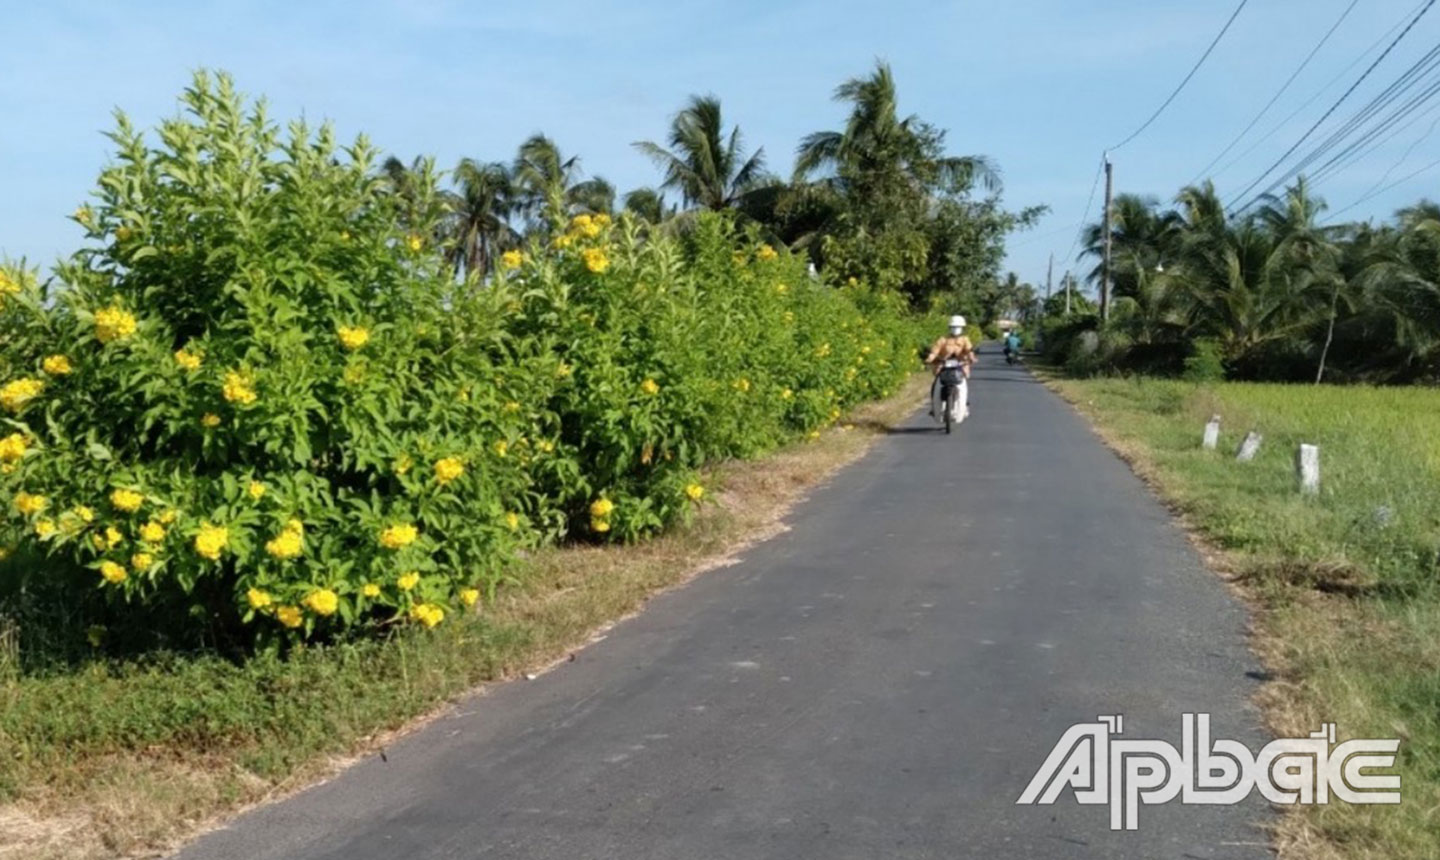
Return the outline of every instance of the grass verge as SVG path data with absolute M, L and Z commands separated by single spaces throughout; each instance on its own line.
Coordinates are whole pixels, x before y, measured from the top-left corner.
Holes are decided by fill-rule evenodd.
M 476 685 L 539 670 L 585 644 L 597 630 L 640 609 L 648 598 L 724 561 L 743 547 L 784 530 L 780 519 L 807 489 L 860 456 L 884 430 L 911 412 L 924 394 L 928 380 L 918 375 L 886 401 L 862 407 L 815 442 L 795 444 L 756 461 L 720 464 L 706 476 L 714 497 L 688 525 L 634 546 L 563 546 L 536 553 L 517 574 L 523 585 L 505 590 L 483 611 L 427 633 L 408 629 L 391 639 L 308 649 L 283 660 L 260 657 L 243 665 L 194 654 L 118 664 L 97 662 L 75 671 L 35 678 L 5 673 L 0 653 L 0 751 L 0 858 L 105 858 L 155 855 L 250 805 L 274 799 L 325 777 L 415 725 Z
M 1401 805 L 1357 806 L 1342 803 L 1294 808 L 1279 826 L 1275 839 L 1282 858 L 1440 858 L 1440 511 L 1440 390 L 1235 384 L 1204 385 L 1143 379 L 1070 380 L 1047 376 L 1047 382 L 1093 421 L 1099 433 L 1180 513 L 1219 569 L 1250 599 L 1257 612 L 1254 645 L 1274 678 L 1261 695 L 1270 728 L 1279 736 L 1302 737 L 1331 720 L 1342 737 L 1400 737 Z M 1297 491 L 1292 462 L 1298 443 L 1320 444 L 1323 482 L 1318 498 L 1303 498 Z M 1241 438 L 1252 428 L 1265 435 L 1260 454 L 1252 463 L 1236 462 L 1234 455 Z M 1201 449 L 1202 427 L 1212 414 L 1222 415 L 1222 441 L 1215 452 Z

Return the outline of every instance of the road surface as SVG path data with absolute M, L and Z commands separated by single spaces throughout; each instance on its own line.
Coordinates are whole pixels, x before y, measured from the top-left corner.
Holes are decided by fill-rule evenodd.
M 1254 858 L 1270 856 L 1263 829 L 1270 813 L 1258 798 L 1238 806 L 1144 806 L 1135 832 L 1111 832 L 1107 807 L 1076 804 L 1068 793 L 1051 807 L 1014 804 L 1067 726 L 1122 713 L 1124 738 L 1161 738 L 1179 746 L 1182 712 L 1211 712 L 1214 734 L 1258 747 L 1265 739 L 1249 699 L 1261 675 L 1244 645 L 1245 615 L 1140 483 L 1064 403 L 990 350 L 972 382 L 972 417 L 947 439 L 922 412 L 793 511 L 790 532 L 749 550 L 742 561 L 663 595 L 569 662 L 535 680 L 494 686 L 416 733 L 323 785 L 242 817 L 183 850 L 184 860 L 459 858 L 733 860 L 744 858 Z

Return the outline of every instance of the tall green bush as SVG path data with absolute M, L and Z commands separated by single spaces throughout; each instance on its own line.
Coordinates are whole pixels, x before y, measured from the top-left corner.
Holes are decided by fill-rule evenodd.
M 34 272 L 6 265 L 0 291 L 0 550 L 25 560 L 0 569 L 10 591 L 68 582 L 87 608 L 76 619 L 142 618 L 176 630 L 265 640 L 316 636 L 410 620 L 430 626 L 495 590 L 515 549 L 575 533 L 602 540 L 632 539 L 684 515 L 705 497 L 694 470 L 716 458 L 751 455 L 832 422 L 850 404 L 885 394 L 913 367 L 914 329 L 897 303 L 858 286 L 835 289 L 808 278 L 804 262 L 740 234 L 723 216 L 703 216 L 685 239 L 640 236 L 629 221 L 587 216 L 550 226 L 551 241 L 506 254 L 494 282 L 456 281 L 434 238 L 445 210 L 428 164 L 401 195 L 376 176 L 376 153 L 363 138 L 341 148 L 329 130 L 293 122 L 283 136 L 258 104 L 248 107 L 226 78 L 201 75 L 183 97 L 186 115 L 162 124 L 153 146 L 122 117 L 113 138 L 118 150 L 91 203 L 74 213 L 91 242 L 42 283 Z

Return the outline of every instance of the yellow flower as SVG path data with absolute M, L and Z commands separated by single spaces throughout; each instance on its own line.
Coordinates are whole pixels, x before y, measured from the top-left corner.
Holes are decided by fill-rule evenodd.
M 775 287 L 775 291 L 779 294 L 783 294 L 787 292 L 789 288 L 787 284 L 783 283 L 778 283 Z
M 831 354 L 831 345 L 827 342 L 816 349 L 815 353 L 817 357 L 825 357 Z
M 218 526 L 208 523 L 203 523 L 194 539 L 193 545 L 196 552 L 203 557 L 210 560 L 217 560 L 222 552 L 228 545 L 228 529 L 222 526 Z
M 434 466 L 434 473 L 437 483 L 443 486 L 461 477 L 465 470 L 463 463 L 456 457 L 447 457 L 436 462 Z
M 514 512 L 507 512 L 505 516 L 505 520 L 508 527 L 511 531 L 518 529 L 520 522 L 520 517 Z
M 807 438 L 811 440 L 815 440 L 819 439 L 821 434 L 818 430 L 814 430 L 809 433 Z
M 473 588 L 466 588 L 459 591 L 459 598 L 462 604 L 467 607 L 473 607 L 479 599 L 480 594 L 478 590 Z
M 298 530 L 286 528 L 265 544 L 265 549 L 268 554 L 277 559 L 286 560 L 295 558 L 303 553 L 303 533 Z
M 587 248 L 582 253 L 582 257 L 587 268 L 590 272 L 599 274 L 605 272 L 609 266 L 609 262 L 608 257 L 603 249 L 597 248 Z
M 303 536 L 305 529 L 303 522 L 301 520 L 294 518 L 290 518 L 287 522 L 284 528 L 286 532 L 292 532 Z
M 261 499 L 264 495 L 266 491 L 265 485 L 258 481 L 250 481 L 246 491 L 250 497 L 255 500 Z
M 554 238 L 551 243 L 554 248 L 562 250 L 569 247 L 573 242 L 573 237 L 567 234 L 562 234 Z
M 84 226 L 89 227 L 93 214 L 91 208 L 87 205 L 82 205 L 75 210 L 72 216 L 75 220 Z
M 470 391 L 468 387 L 463 387 L 457 393 L 457 400 L 461 402 L 469 402 L 470 398 Z
M 20 287 L 5 271 L 0 271 L 0 297 L 7 295 L 14 295 L 20 293 Z
M 337 330 L 337 335 L 343 347 L 347 350 L 358 350 L 367 344 L 370 338 L 370 331 L 363 327 L 355 327 L 339 326 Z
M 418 531 L 414 524 L 396 524 L 386 527 L 380 534 L 380 542 L 386 549 L 398 550 L 411 544 L 418 538 Z
M 785 388 L 781 393 L 781 398 L 785 400 L 793 399 L 793 391 L 789 388 Z
M 502 269 L 508 271 L 514 270 L 520 267 L 524 261 L 524 256 L 519 250 L 511 250 L 503 253 L 500 260 Z
M 175 522 L 178 518 L 178 512 L 173 509 L 167 509 L 160 514 L 156 519 L 162 525 L 169 525 Z
M 221 422 L 221 418 L 217 415 L 213 413 L 207 413 L 201 417 L 201 424 L 207 428 L 214 428 L 219 426 Z
M 606 518 L 614 511 L 614 503 L 608 499 L 602 498 L 595 501 L 590 505 L 589 510 L 592 517 L 599 518 Z
M 557 366 L 555 373 L 556 378 L 567 378 L 571 376 L 573 372 L 573 368 L 569 365 L 561 361 Z
M 544 440 L 539 443 L 539 447 L 544 453 L 552 453 L 555 447 L 553 442 L 549 440 Z
M 89 523 L 93 521 L 94 517 L 94 511 L 89 507 L 81 505 L 73 507 L 71 512 L 84 523 Z
M 611 216 L 605 213 L 599 213 L 593 216 L 593 223 L 600 228 L 608 227 L 612 221 Z
M 110 502 L 118 510 L 129 513 L 138 510 L 144 501 L 144 494 L 123 488 L 117 488 L 110 494 Z
M 62 354 L 54 354 L 46 357 L 42 362 L 42 368 L 45 373 L 54 376 L 61 376 L 71 373 L 73 369 L 68 357 Z
M 691 483 L 685 487 L 685 494 L 693 501 L 700 501 L 703 496 L 705 491 L 703 486 L 697 483 Z
M 515 401 L 509 401 L 504 406 L 505 411 L 513 412 L 518 411 L 521 407 L 519 402 Z
M 396 474 L 403 475 L 407 473 L 413 464 L 412 458 L 407 455 L 402 455 L 393 463 L 393 468 Z
M 381 592 L 381 587 L 377 584 L 371 583 L 367 583 L 362 586 L 362 595 L 368 598 L 374 598 L 380 596 Z
M 494 443 L 494 449 L 498 456 L 503 457 L 507 456 L 508 448 L 508 442 L 505 440 L 499 440 Z
M 776 259 L 778 255 L 774 248 L 767 244 L 762 244 L 757 251 L 756 255 L 759 260 L 766 261 L 770 261 Z
M 653 378 L 647 378 L 641 383 L 641 390 L 646 394 L 652 396 L 658 394 L 660 388 Z
M 19 413 L 27 403 L 36 397 L 43 391 L 45 384 L 42 380 L 29 378 L 22 378 L 11 381 L 0 388 L 0 405 L 12 413 Z
M 593 237 L 598 234 L 599 230 L 595 224 L 591 216 L 587 214 L 581 214 L 574 217 L 571 222 L 571 231 L 578 234 L 582 234 L 586 236 Z
M 751 385 L 748 378 L 742 378 L 737 380 L 734 386 L 737 390 L 743 393 L 749 391 Z
M 793 324 L 795 320 L 795 314 L 791 311 L 786 311 L 783 316 L 784 320 L 787 324 Z
M 299 608 L 291 605 L 284 605 L 277 608 L 275 612 L 276 619 L 284 626 L 292 629 L 300 627 L 303 622 L 303 616 Z
M 48 505 L 48 499 L 42 495 L 34 495 L 21 491 L 14 496 L 13 505 L 21 514 L 30 515 L 44 511 Z
M 124 567 L 117 563 L 112 561 L 107 560 L 102 562 L 99 568 L 102 577 L 107 581 L 113 584 L 118 584 L 123 582 L 128 578 L 128 574 Z
M 28 447 L 27 439 L 23 434 L 16 432 L 0 440 L 0 462 L 11 463 L 19 461 L 23 456 Z
M 225 400 L 246 405 L 253 403 L 257 399 L 252 380 L 245 374 L 238 371 L 228 371 L 222 389 Z
M 126 242 L 133 236 L 133 232 L 131 228 L 122 225 L 115 229 L 115 237 L 118 242 Z
M 424 242 L 423 238 L 417 234 L 410 234 L 407 238 L 407 242 L 409 249 L 413 252 L 419 252 L 423 246 Z
M 830 420 L 835 420 L 839 418 L 842 412 L 837 408 L 832 408 L 829 414 Z
M 55 533 L 56 529 L 55 523 L 49 519 L 43 519 L 36 522 L 34 526 L 34 531 L 37 537 L 44 539 Z
M 443 609 L 436 605 L 427 603 L 415 606 L 411 611 L 411 617 L 421 622 L 428 628 L 433 628 L 442 622 L 445 614 Z
M 140 552 L 134 554 L 131 559 L 131 566 L 134 571 L 138 573 L 144 572 L 150 568 L 154 562 L 153 556 L 146 552 Z
M 193 371 L 197 369 L 201 366 L 203 359 L 202 355 L 197 352 L 191 352 L 184 349 L 176 351 L 173 355 L 175 361 L 184 369 L 188 371 Z
M 408 591 L 413 589 L 420 582 L 420 576 L 418 572 L 410 571 L 400 576 L 397 581 L 397 585 L 401 590 Z
M 273 601 L 272 596 L 265 591 L 251 587 L 247 592 L 246 597 L 248 604 L 252 609 L 261 610 L 271 605 Z
M 122 542 L 123 536 L 120 531 L 113 526 L 107 526 L 104 531 L 103 541 L 106 549 L 112 549 L 117 545 Z
M 319 589 L 308 594 L 302 602 L 307 607 L 320 616 L 329 616 L 334 614 L 338 607 L 338 597 L 335 592 L 328 589 Z
M 100 534 L 95 534 L 91 535 L 92 546 L 98 551 L 103 551 L 106 547 L 106 542 L 104 536 Z
M 103 344 L 127 338 L 135 332 L 137 325 L 135 317 L 117 305 L 112 306 L 96 311 L 94 316 L 96 337 Z
M 351 239 L 351 235 L 348 230 L 342 230 L 339 235 L 340 240 L 343 242 L 347 242 Z
M 596 518 L 592 518 L 590 524 L 591 530 L 597 533 L 607 533 L 610 529 L 610 525 L 608 521 Z

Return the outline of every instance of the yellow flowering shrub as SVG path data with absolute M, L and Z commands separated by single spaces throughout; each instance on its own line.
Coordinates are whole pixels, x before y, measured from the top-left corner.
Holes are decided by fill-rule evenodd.
M 363 139 L 342 148 L 330 130 L 295 123 L 284 133 L 221 79 L 201 75 L 182 98 L 187 112 L 147 140 L 122 117 L 113 136 L 117 150 L 86 210 L 87 246 L 43 281 L 32 270 L 0 264 L 0 551 L 0 575 L 73 583 L 67 598 L 86 605 L 87 620 L 165 629 L 169 641 L 290 641 L 409 622 L 429 627 L 493 594 L 517 548 L 565 538 L 629 541 L 692 513 L 703 494 L 696 471 L 710 461 L 755 455 L 825 426 L 840 409 L 886 394 L 915 366 L 915 330 L 896 305 L 861 288 L 840 291 L 809 277 L 803 258 L 764 245 L 722 214 L 701 213 L 682 237 L 640 231 L 628 217 L 564 212 L 498 261 L 505 274 L 479 289 L 456 278 L 437 228 L 449 214 L 432 166 L 423 163 L 402 197 L 379 179 L 379 152 Z

